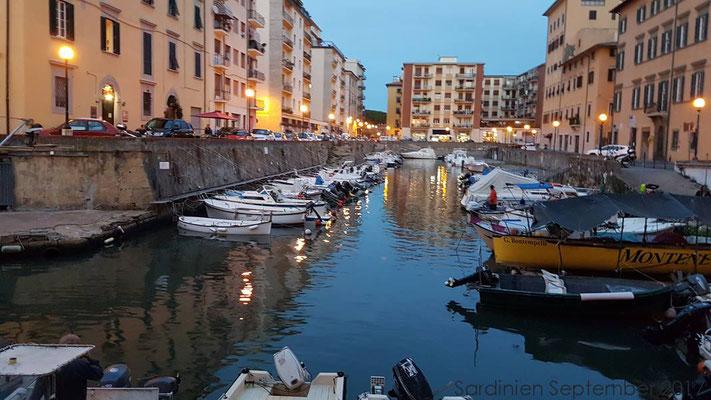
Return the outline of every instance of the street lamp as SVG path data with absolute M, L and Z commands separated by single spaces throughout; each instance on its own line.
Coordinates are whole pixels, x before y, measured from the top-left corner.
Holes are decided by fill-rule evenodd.
M 75 54 L 73 49 L 69 46 L 64 46 L 60 47 L 59 52 L 59 57 L 65 61 L 65 123 L 68 124 L 69 120 L 69 94 L 68 71 L 69 67 L 68 62 L 73 59 Z
M 706 103 L 704 98 L 700 97 L 693 100 L 693 105 L 697 110 L 697 122 L 695 132 L 695 139 L 694 160 L 698 160 L 698 154 L 700 126 L 700 115 L 703 108 L 705 107 Z
M 511 141 L 511 133 L 513 132 L 513 128 L 510 126 L 509 125 L 506 129 L 508 133 L 508 138 L 507 143 L 510 143 Z
M 302 118 L 302 125 L 301 123 L 302 129 L 302 133 L 306 132 L 305 131 L 304 122 L 305 124 L 305 114 L 307 113 L 308 109 L 309 108 L 305 105 L 303 104 L 301 105 L 300 106 L 300 110 Z
M 554 128 L 554 133 L 552 147 L 555 152 L 556 142 L 557 136 L 559 127 L 561 123 L 560 121 L 556 120 L 552 122 L 552 124 Z
M 332 133 L 332 121 L 335 120 L 336 116 L 335 117 L 334 113 L 329 113 L 328 117 L 329 119 L 329 133 Z
M 247 98 L 247 109 L 248 113 L 247 117 L 247 131 L 249 135 L 251 132 L 251 99 L 255 97 L 256 93 L 254 89 L 250 88 L 246 88 L 245 94 Z
M 602 149 L 601 151 L 602 145 L 602 141 L 604 125 L 608 118 L 607 114 L 603 113 L 601 113 L 598 118 L 600 122 L 598 145 L 599 155 L 602 156 Z

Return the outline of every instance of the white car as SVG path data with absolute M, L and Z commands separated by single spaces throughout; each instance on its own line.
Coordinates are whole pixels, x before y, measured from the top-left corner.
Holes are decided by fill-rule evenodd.
M 629 147 L 621 145 L 607 145 L 599 149 L 595 149 L 587 151 L 586 155 L 597 155 L 597 156 L 601 155 L 607 158 L 616 158 L 620 156 L 624 156 L 629 154 Z
M 255 141 L 272 141 L 276 140 L 275 136 L 274 135 L 270 130 L 262 129 L 255 129 L 253 132 L 253 136 Z
M 529 151 L 536 151 L 537 149 L 536 144 L 532 143 L 527 143 L 522 146 L 521 145 L 521 149 Z

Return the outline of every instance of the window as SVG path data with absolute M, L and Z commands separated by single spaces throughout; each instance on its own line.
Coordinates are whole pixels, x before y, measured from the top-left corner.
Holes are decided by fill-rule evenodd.
M 614 82 L 615 80 L 615 72 L 616 72 L 614 68 L 610 68 L 609 70 L 608 68 L 608 82 Z
M 686 23 L 677 26 L 676 35 L 676 45 L 677 49 L 683 48 L 687 46 L 688 32 L 688 22 L 684 22 Z
M 152 92 L 148 89 L 144 89 L 142 93 L 142 115 L 143 119 L 150 119 L 153 114 L 152 109 L 153 103 Z
M 152 69 L 152 34 L 148 32 L 143 32 L 143 75 L 149 76 L 153 76 Z
M 62 76 L 54 76 L 54 94 L 55 92 L 54 101 L 54 107 L 63 109 L 66 108 L 66 79 Z
M 695 73 L 691 75 L 691 90 L 690 94 L 692 99 L 703 96 L 704 84 L 704 71 L 700 71 Z
M 194 25 L 195 29 L 202 30 L 203 28 L 201 7 L 199 4 L 195 4 L 194 7 L 194 14 L 195 12 L 194 19 Z
M 614 111 L 619 113 L 621 110 L 621 104 L 622 96 L 622 92 L 618 91 L 614 93 L 614 100 L 613 102 L 614 106 Z
M 180 14 L 179 13 L 176 0 L 168 0 L 168 15 L 175 17 L 176 17 Z
M 172 41 L 168 43 L 169 47 L 169 60 L 168 67 L 170 70 L 177 71 L 179 68 L 178 60 L 177 55 L 177 45 L 176 43 Z
M 590 71 L 588 74 L 588 85 L 592 84 L 594 81 L 594 71 Z
M 660 0 L 652 0 L 650 7 L 650 15 L 653 16 L 659 13 L 660 9 Z
M 595 10 L 590 10 L 589 13 L 589 20 L 596 20 L 597 18 L 597 11 Z
M 106 127 L 101 122 L 97 121 L 89 120 L 91 121 L 87 121 L 87 130 L 96 132 L 97 131 L 106 131 Z
M 578 76 L 576 80 L 577 80 L 576 84 L 577 88 L 582 88 L 583 84 L 583 76 Z
M 624 50 L 622 51 L 618 51 L 616 58 L 616 67 L 617 71 L 623 71 L 624 69 L 624 64 L 625 52 Z
M 655 86 L 654 83 L 650 83 L 645 86 L 644 91 L 644 105 L 645 107 L 649 106 L 654 103 L 654 90 Z
M 634 61 L 635 64 L 639 64 L 643 62 L 644 52 L 644 44 L 645 43 L 641 42 L 636 44 L 635 48 Z
M 640 91 L 641 93 L 640 87 L 634 87 L 632 93 L 632 103 L 631 107 L 634 111 L 635 110 L 640 108 Z
M 667 30 L 662 34 L 661 41 L 662 39 L 661 48 L 661 54 L 665 55 L 666 54 L 670 53 L 672 48 L 672 32 L 671 30 Z
M 61 0 L 49 0 L 50 35 L 74 41 L 74 6 L 71 4 Z
M 678 76 L 680 77 L 675 77 L 672 83 L 672 102 L 677 103 L 683 102 L 684 94 L 684 84 L 685 76 Z
M 672 6 L 676 2 L 673 0 L 663 0 L 664 9 L 666 9 Z
M 657 54 L 657 48 L 658 38 L 659 37 L 655 36 L 650 38 L 648 42 L 647 57 L 649 60 L 656 58 Z
M 202 78 L 202 56 L 200 52 L 196 52 L 194 53 L 195 65 L 195 71 L 194 76 L 197 78 Z
M 120 24 L 115 21 L 105 17 L 101 17 L 101 38 L 102 50 L 107 52 L 116 54 L 120 54 Z
M 639 8 L 638 7 L 637 14 L 637 23 L 641 23 L 645 21 L 646 19 L 646 5 Z
M 671 147 L 672 145 L 672 150 L 678 150 L 679 148 L 679 131 L 680 130 L 676 129 L 672 131 L 672 142 Z
M 627 27 L 627 18 L 625 17 L 626 18 L 621 18 L 619 22 L 619 34 L 623 34 L 626 33 Z
M 669 81 L 663 81 L 659 83 L 658 92 L 658 110 L 667 110 L 669 94 L 668 90 L 669 86 Z
M 695 42 L 699 42 L 707 40 L 708 36 L 708 28 L 709 12 L 696 18 L 695 33 Z

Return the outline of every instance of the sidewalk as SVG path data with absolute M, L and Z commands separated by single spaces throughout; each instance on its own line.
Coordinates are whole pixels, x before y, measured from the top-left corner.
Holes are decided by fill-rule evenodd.
M 660 186 L 660 190 L 668 193 L 684 195 L 694 195 L 700 186 L 691 181 L 673 170 L 646 168 L 635 166 L 636 167 L 623 168 L 620 173 L 622 180 L 634 190 L 639 190 L 642 183 L 652 184 L 656 184 Z

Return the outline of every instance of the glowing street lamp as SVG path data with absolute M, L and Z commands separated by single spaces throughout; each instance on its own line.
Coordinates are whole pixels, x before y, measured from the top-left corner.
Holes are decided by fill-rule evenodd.
M 305 115 L 308 111 L 308 107 L 304 104 L 300 105 L 300 110 L 302 118 L 302 133 L 306 132 L 305 131 L 305 125 L 304 127 L 305 121 Z
M 332 121 L 335 120 L 336 116 L 335 117 L 334 113 L 329 113 L 328 117 L 329 119 L 329 133 L 332 133 Z
M 555 149 L 557 136 L 559 127 L 560 127 L 561 122 L 557 120 L 556 120 L 552 122 L 552 124 L 554 128 L 554 133 L 552 147 L 554 151 Z
M 598 120 L 600 121 L 598 144 L 599 155 L 602 156 L 602 149 L 601 151 L 602 145 L 602 138 L 603 134 L 604 124 L 608 119 L 608 115 L 604 113 L 602 113 L 598 116 Z
M 245 94 L 247 98 L 248 113 L 247 124 L 247 132 L 251 134 L 251 99 L 255 97 L 256 95 L 255 89 L 249 88 L 245 89 Z
M 509 125 L 506 129 L 509 135 L 508 134 L 508 138 L 507 143 L 510 143 L 511 139 L 511 133 L 513 132 L 513 128 L 510 126 Z
M 700 126 L 700 116 L 702 109 L 706 106 L 705 98 L 700 97 L 693 100 L 693 105 L 697 110 L 697 121 L 694 138 L 695 145 L 694 152 L 694 160 L 698 160 L 698 154 Z
M 65 123 L 68 124 L 69 120 L 69 94 L 68 73 L 69 65 L 68 67 L 69 60 L 72 60 L 74 58 L 75 54 L 74 50 L 69 46 L 61 46 L 58 52 L 59 57 L 65 61 Z

